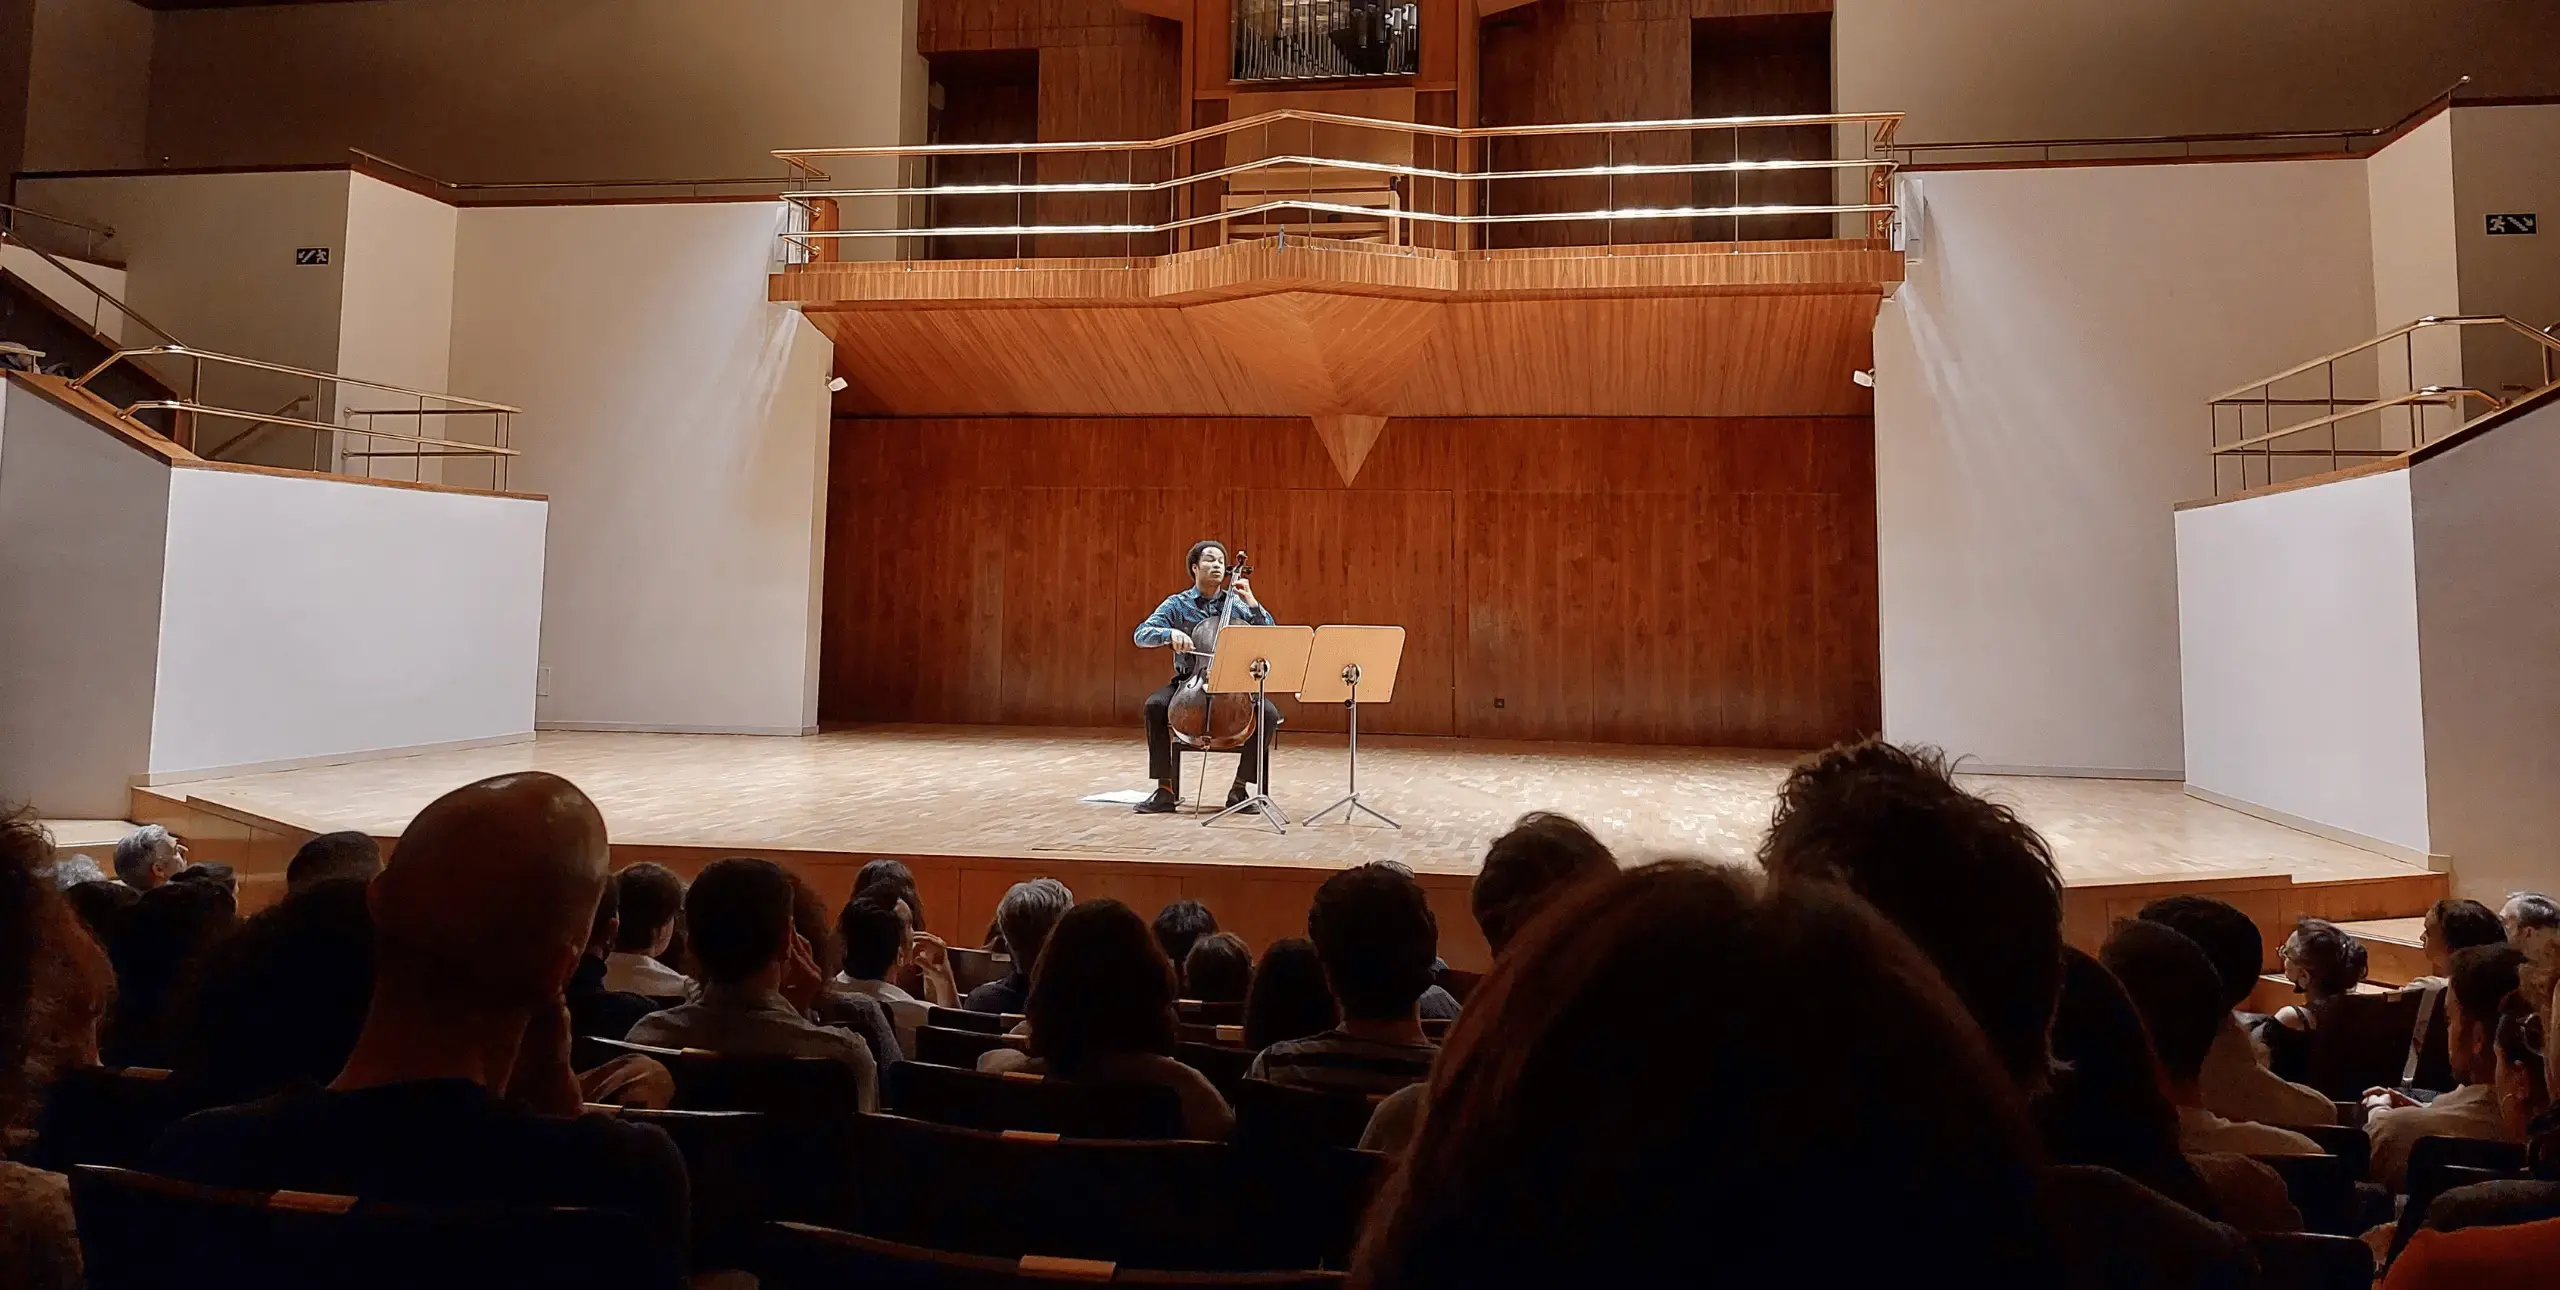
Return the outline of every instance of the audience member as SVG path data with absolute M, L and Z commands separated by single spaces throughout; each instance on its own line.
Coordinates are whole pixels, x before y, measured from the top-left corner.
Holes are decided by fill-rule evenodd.
M 2267 1048 L 2269 1069 L 2289 1080 L 2298 1080 L 2308 1071 L 2310 1034 L 2318 1028 L 2320 1016 L 2353 992 L 2367 973 L 2368 954 L 2362 943 L 2328 920 L 2302 917 L 2278 952 L 2285 976 L 2305 1002 L 2282 1007 L 2258 1028 L 2258 1038 Z
M 2379 1290 L 2546 1290 L 2560 1264 L 2560 1218 L 2513 1225 L 2478 1227 L 2449 1232 L 2432 1228 L 2418 1232 L 2379 1284 Z
M 287 897 L 297 896 L 326 883 L 348 880 L 366 884 L 382 870 L 380 848 L 373 838 L 359 831 L 340 831 L 317 835 L 300 846 L 286 868 Z
M 2176 929 L 2204 950 L 2222 983 L 2227 1008 L 2201 1070 L 2199 1085 L 2206 1109 L 2227 1119 L 2282 1125 L 2327 1125 L 2335 1122 L 2335 1105 L 2322 1091 L 2281 1079 L 2262 1062 L 2252 1038 L 2238 1013 L 2258 984 L 2265 953 L 2263 937 L 2253 920 L 2230 903 L 2204 896 L 2184 895 L 2157 900 L 2142 908 L 2138 917 Z
M 216 862 L 191 863 L 171 878 L 170 882 L 196 882 L 217 887 L 237 901 L 239 886 L 238 876 L 232 866 Z
M 1472 913 L 1496 957 L 1535 914 L 1580 880 L 1616 872 L 1618 863 L 1610 850 L 1577 821 L 1560 814 L 1538 811 L 1521 816 L 1510 830 L 1492 840 L 1471 893 Z
M 1174 975 L 1161 947 L 1160 922 L 1155 935 L 1138 914 L 1117 900 L 1101 899 L 1078 904 L 1057 921 L 1040 954 L 1028 1003 L 1028 1054 L 1009 1048 L 993 1049 L 980 1058 L 978 1068 L 985 1071 L 1025 1070 L 1077 1081 L 1147 1083 L 1172 1089 L 1181 1107 L 1185 1138 L 1221 1141 L 1234 1129 L 1233 1112 L 1203 1074 L 1172 1058 L 1177 1034 Z
M 695 878 L 686 895 L 686 916 L 702 981 L 697 1000 L 643 1017 L 627 1037 L 634 1042 L 673 1047 L 697 1047 L 728 1054 L 774 1054 L 831 1057 L 854 1071 L 862 1110 L 877 1108 L 877 1066 L 868 1044 L 852 1031 L 813 1023 L 788 997 L 796 992 L 813 998 L 821 976 L 811 946 L 793 927 L 794 890 L 788 874 L 770 860 L 734 857 L 714 862 Z
M 983 1013 L 1022 1013 L 1026 1004 L 1032 976 L 1043 943 L 1058 919 L 1075 903 L 1071 891 L 1057 879 L 1042 877 L 1013 885 L 1000 900 L 995 921 L 1012 962 L 1004 977 L 982 984 L 968 994 L 963 1007 Z
M 177 1018 L 175 1063 L 219 1102 L 248 1101 L 298 1084 L 325 1085 L 342 1070 L 364 1024 L 373 987 L 373 942 L 365 879 L 345 878 L 308 885 L 248 920 L 201 960 Z
M 2498 1102 L 2495 1036 L 2503 1001 L 2516 990 L 2523 953 L 2501 941 L 2458 950 L 2449 957 L 2450 985 L 2445 995 L 2449 1059 L 2458 1086 L 2423 1104 L 2398 1090 L 2374 1089 L 2365 1094 L 2366 1132 L 2371 1142 L 2371 1177 L 2395 1192 L 2405 1191 L 2409 1155 L 2419 1137 L 2432 1136 L 2501 1140 L 2507 1137 Z
M 112 943 L 120 932 L 124 918 L 140 898 L 140 893 L 130 886 L 115 881 L 95 881 L 76 884 L 63 892 L 69 904 L 94 939 L 101 945 Z
M 592 920 L 590 937 L 564 991 L 573 1036 L 622 1040 L 639 1020 L 657 1010 L 660 1005 L 644 995 L 611 989 L 606 983 L 607 961 L 619 936 L 619 878 L 609 874 L 602 887 Z
M 2010 811 L 1957 788 L 1941 755 L 1871 740 L 1828 749 L 1799 763 L 1781 788 L 1772 824 L 1758 852 L 1764 868 L 1782 879 L 1833 878 L 1853 889 L 1922 948 L 1973 1015 L 2019 1087 L 2031 1095 L 2048 1071 L 2047 1036 L 2062 976 L 2061 884 L 2045 841 Z
M 147 891 L 166 882 L 186 867 L 185 848 L 163 825 L 143 825 L 125 835 L 116 845 L 113 861 L 118 880 L 137 891 Z
M 55 860 L 50 871 L 53 883 L 59 889 L 65 890 L 84 883 L 109 881 L 109 876 L 94 858 L 85 853 L 78 853 Z
M 170 881 L 146 891 L 122 919 L 119 931 L 108 947 L 116 971 L 117 993 L 103 1036 L 104 1059 L 111 1065 L 170 1066 L 176 1005 L 193 963 L 234 929 L 237 905 L 228 891 L 214 883 Z
M 1202 938 L 1193 944 L 1184 963 L 1182 974 L 1186 997 L 1204 1002 L 1243 1004 L 1250 994 L 1253 966 L 1251 954 L 1243 939 L 1232 933 L 1220 932 Z
M 673 941 L 685 896 L 685 884 L 669 867 L 645 861 L 627 867 L 616 874 L 621 911 L 620 928 L 605 966 L 604 987 L 661 1000 L 684 1000 L 694 988 L 691 979 L 658 961 Z
M 1254 970 L 1245 1013 L 1243 1045 L 1258 1052 L 1280 1042 L 1306 1038 L 1332 1030 L 1341 1022 L 1341 1012 L 1327 981 L 1323 964 L 1312 941 L 1298 937 L 1279 938 L 1267 946 Z
M 912 871 L 903 861 L 884 857 L 867 862 L 857 873 L 854 889 L 855 896 L 876 897 L 905 904 L 904 918 L 911 929 L 921 931 L 927 928 L 925 913 Z
M 2141 1014 L 2165 1078 L 2169 1097 L 2179 1108 L 2181 1146 L 2188 1152 L 2224 1152 L 2249 1155 L 2318 1155 L 2326 1152 L 2308 1137 L 2281 1127 L 2224 1118 L 2204 1106 L 2198 1077 L 2222 1018 L 2228 1012 L 2224 982 L 2199 945 L 2167 925 L 2141 920 L 2120 921 L 2101 950 L 2100 960 L 2119 980 Z
M 479 781 L 446 794 L 418 813 L 368 895 L 374 935 L 374 990 L 355 1050 L 328 1090 L 300 1089 L 191 1116 L 164 1134 L 148 1162 L 153 1171 L 207 1184 L 261 1190 L 288 1188 L 428 1206 L 589 1205 L 634 1215 L 668 1287 L 682 1285 L 686 1274 L 687 1183 L 682 1158 L 658 1129 L 580 1114 L 581 1090 L 569 1064 L 569 1023 L 562 991 L 592 936 L 593 911 L 607 872 L 604 821 L 584 794 L 557 776 L 531 771 Z
M 1923 1279 L 1973 1287 L 2050 1285 L 2056 1277 L 2036 1206 L 2036 1152 L 2020 1103 L 1977 1030 L 1912 946 L 1850 894 L 1826 883 L 1795 882 L 1763 895 L 1742 872 L 1666 863 L 1579 886 L 1513 943 L 1480 990 L 1437 1079 L 1410 1160 L 1389 1178 L 1355 1256 L 1351 1284 L 1376 1290 L 1587 1285 L 1893 1285 Z M 1750 982 L 1748 989 L 1646 991 L 1629 982 Z M 1786 1102 L 1820 1114 L 1771 1114 L 1777 1080 Z
M 882 1003 L 864 993 L 835 986 L 844 964 L 843 945 L 822 896 L 798 873 L 785 870 L 793 890 L 792 920 L 794 931 L 809 944 L 818 973 L 814 981 L 791 981 L 800 985 L 802 993 L 786 992 L 785 998 L 807 1016 L 822 1025 L 841 1027 L 862 1038 L 880 1068 L 903 1059 L 904 1048 Z
M 2543 937 L 2560 930 L 2560 903 L 2541 893 L 2520 892 L 2512 894 L 2500 911 L 2500 920 L 2508 941 L 2523 949 L 2529 939 Z
M 2468 899 L 2443 899 L 2432 905 L 2423 919 L 2421 947 L 2432 973 L 2438 978 L 2449 977 L 2452 956 L 2463 949 L 2506 943 L 2507 937 L 2504 922 L 2482 902 Z
M 2560 1089 L 2560 1052 L 2548 1043 L 2544 1022 L 2519 991 L 2503 1004 L 2495 1042 L 2496 1076 L 2501 1124 L 2506 1138 L 2527 1143 L 2528 1177 L 2503 1179 L 2457 1187 L 2439 1194 L 2427 1210 L 2426 1227 L 2444 1231 L 2560 1218 L 2560 1112 L 2555 1112 L 2553 1092 Z
M 2124 1174 L 2207 1217 L 2221 1217 L 2206 1180 L 2180 1147 L 2178 1111 L 2167 1095 L 2144 1021 L 2116 978 L 2091 955 L 2066 946 L 2063 986 L 2051 1034 L 2054 1074 L 2030 1105 L 2050 1159 L 2058 1164 L 2102 1166 Z
M 850 899 L 840 913 L 837 924 L 844 964 L 834 981 L 841 990 L 870 997 L 885 1009 L 893 1024 L 901 1052 L 913 1052 L 917 1030 L 925 1024 L 931 1007 L 891 980 L 909 956 L 909 934 L 894 905 L 877 895 Z
M 1152 933 L 1168 960 L 1177 970 L 1181 997 L 1193 998 L 1186 983 L 1179 978 L 1191 949 L 1202 937 L 1216 933 L 1219 929 L 1214 914 L 1198 900 L 1185 898 L 1168 903 L 1158 913 L 1152 923 Z
M 1385 1095 L 1427 1077 L 1438 1050 L 1422 1032 L 1418 1000 L 1431 983 L 1437 924 L 1414 877 L 1400 866 L 1375 862 L 1336 873 L 1319 887 L 1308 916 L 1309 933 L 1343 1018 L 1337 1027 L 1307 1038 L 1277 1042 L 1259 1051 L 1247 1075 L 1285 1086 L 1368 1095 Z
M 97 1031 L 113 983 L 106 956 L 44 870 L 51 864 L 53 841 L 31 810 L 0 807 L 0 1290 L 80 1290 L 83 1269 L 64 1177 L 7 1161 L 58 1071 L 97 1063 Z

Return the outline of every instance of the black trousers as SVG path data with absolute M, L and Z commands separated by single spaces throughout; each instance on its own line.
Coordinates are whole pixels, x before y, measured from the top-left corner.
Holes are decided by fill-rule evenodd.
M 1144 705 L 1144 718 L 1149 758 L 1149 776 L 1157 781 L 1175 783 L 1179 792 L 1179 764 L 1169 724 L 1169 706 L 1179 683 L 1177 678 L 1150 695 Z M 1260 772 L 1261 751 L 1266 742 L 1274 740 L 1280 720 L 1276 707 L 1265 700 L 1259 729 L 1242 745 L 1234 783 L 1240 785 L 1253 781 Z

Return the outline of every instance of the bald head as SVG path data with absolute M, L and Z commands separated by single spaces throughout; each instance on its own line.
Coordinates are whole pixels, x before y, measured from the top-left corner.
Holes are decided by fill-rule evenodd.
M 513 1007 L 555 999 L 589 938 L 590 923 L 607 875 L 606 833 L 593 801 L 567 780 L 541 771 L 496 776 L 463 786 L 430 803 L 412 820 L 369 892 L 379 977 L 489 1007 Z

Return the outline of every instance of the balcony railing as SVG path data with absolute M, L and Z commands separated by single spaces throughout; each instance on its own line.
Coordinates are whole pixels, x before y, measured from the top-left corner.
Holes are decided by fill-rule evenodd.
M 144 364 L 180 393 L 176 398 L 140 400 L 117 409 L 126 418 L 157 412 L 170 417 L 169 438 L 211 459 L 237 450 L 272 427 L 310 434 L 307 469 L 370 478 L 402 478 L 383 471 L 377 463 L 407 463 L 407 480 L 506 490 L 510 460 L 518 453 L 508 445 L 513 418 L 520 408 L 168 344 L 117 350 L 70 384 L 86 394 L 92 381 L 120 363 Z M 279 387 L 303 387 L 276 412 L 228 406 L 253 390 L 273 391 Z M 208 368 L 232 378 L 221 404 L 206 399 Z M 208 423 L 246 427 L 214 438 L 206 433 Z M 357 407 L 341 405 L 351 393 L 385 406 Z M 438 461 L 438 480 L 427 481 L 426 462 Z M 484 441 L 454 437 L 476 426 Z M 337 421 L 317 420 L 334 408 Z M 293 415 L 308 407 L 311 417 Z
M 1146 141 L 932 144 L 777 151 L 808 186 L 785 195 L 799 213 L 784 236 L 787 263 L 857 258 L 934 259 L 1152 256 L 1260 237 L 1342 239 L 1398 247 L 1462 252 L 1528 246 L 1622 247 L 1716 241 L 1822 238 L 1885 239 L 1891 234 L 1894 113 L 1789 115 L 1462 128 L 1288 109 Z
M 2560 335 L 2502 316 L 2425 317 L 2375 338 L 2222 393 L 2209 402 L 2216 496 L 2408 454 L 2482 416 L 2560 380 Z M 2516 372 L 2517 382 L 2464 382 L 2464 373 Z

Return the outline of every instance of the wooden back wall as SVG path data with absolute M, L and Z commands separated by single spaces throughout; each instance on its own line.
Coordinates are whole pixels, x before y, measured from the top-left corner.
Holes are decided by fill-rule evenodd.
M 1394 702 L 1363 713 L 1363 728 L 1387 734 L 1807 748 L 1877 730 L 1880 721 L 1872 424 L 1868 419 L 1416 419 L 1391 422 L 1352 486 L 1344 487 L 1308 423 L 1289 419 L 1101 418 L 837 419 L 830 462 L 821 709 L 826 720 L 1137 727 L 1141 702 L 1170 675 L 1170 655 L 1133 647 L 1130 632 L 1163 597 L 1188 585 L 1182 555 L 1194 539 L 1218 537 L 1252 554 L 1257 592 L 1283 622 L 1402 624 L 1408 646 Z M 1338 706 L 1298 713 L 1288 704 L 1292 730 L 1339 730 Z

